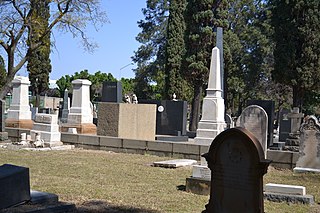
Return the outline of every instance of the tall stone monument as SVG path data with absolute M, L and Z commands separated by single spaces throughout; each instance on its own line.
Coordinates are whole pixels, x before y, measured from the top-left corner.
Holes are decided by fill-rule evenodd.
M 225 109 L 224 100 L 222 96 L 221 80 L 220 71 L 220 56 L 219 49 L 215 46 L 212 50 L 212 55 L 210 69 L 209 79 L 206 97 L 204 98 L 202 108 L 202 117 L 198 125 L 197 134 L 195 140 L 194 138 L 196 144 L 210 145 L 214 138 L 225 129 L 226 125 L 224 118 L 225 114 Z
M 6 127 L 32 129 L 33 123 L 32 119 L 31 118 L 31 113 L 29 103 L 29 96 L 28 94 L 30 82 L 28 78 L 27 77 L 17 76 L 12 82 L 13 89 L 12 96 L 12 102 L 9 109 L 8 108 L 8 113 L 6 121 Z
M 61 122 L 63 123 L 67 123 L 68 119 L 69 110 L 70 108 L 70 104 L 68 95 L 68 91 L 67 89 L 64 91 L 63 106 L 61 118 Z
M 76 128 L 78 133 L 83 134 L 96 134 L 96 127 L 93 123 L 93 107 L 90 101 L 90 89 L 91 81 L 84 79 L 79 79 L 72 81 L 73 88 L 73 92 L 72 103 L 68 116 L 68 120 L 66 124 L 62 124 L 61 129 L 63 132 L 67 132 L 69 128 Z

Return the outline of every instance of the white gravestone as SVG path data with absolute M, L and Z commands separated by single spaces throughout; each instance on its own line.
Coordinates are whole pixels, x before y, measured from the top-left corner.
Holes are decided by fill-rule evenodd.
M 35 121 L 33 127 L 33 128 L 30 132 L 32 140 L 36 142 L 36 133 L 40 134 L 40 139 L 44 141 L 45 146 L 58 146 L 62 145 L 61 138 L 61 134 L 59 131 L 58 119 L 58 115 L 57 114 L 53 114 L 37 113 L 35 117 Z
M 68 124 L 74 124 L 93 123 L 93 117 L 91 104 L 90 99 L 90 88 L 91 82 L 88 80 L 82 79 L 79 79 L 72 81 L 73 86 L 73 90 L 72 105 L 70 109 L 70 111 L 68 115 Z
M 294 172 L 320 172 L 320 125 L 316 117 L 314 116 L 307 116 L 305 119 L 304 123 L 301 125 L 300 130 L 300 139 L 299 154 L 299 158 L 294 169 Z
M 13 89 L 12 96 L 12 101 L 10 107 L 8 111 L 7 119 L 18 120 L 31 120 L 31 113 L 29 103 L 29 96 L 28 94 L 30 82 L 28 78 L 27 77 L 17 76 L 12 82 Z
M 263 149 L 266 159 L 267 151 L 267 142 L 268 120 L 268 116 L 264 109 L 261 107 L 257 105 L 250 105 L 243 110 L 237 121 L 237 126 L 243 127 L 244 128 L 248 130 L 257 138 L 261 145 Z
M 203 100 L 202 111 L 202 116 L 200 121 L 198 127 L 195 139 L 194 139 L 196 144 L 210 145 L 214 138 L 219 134 L 226 128 L 226 124 L 224 119 L 225 113 L 224 98 L 223 100 L 222 94 L 220 70 L 220 56 L 219 49 L 216 47 L 212 49 L 212 56 L 211 61 L 209 78 L 207 92 L 206 96 Z

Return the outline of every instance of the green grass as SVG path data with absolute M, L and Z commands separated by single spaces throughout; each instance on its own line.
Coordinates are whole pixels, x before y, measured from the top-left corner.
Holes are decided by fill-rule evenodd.
M 202 211 L 210 196 L 196 195 L 177 189 L 178 186 L 185 185 L 186 178 L 191 175 L 191 168 L 166 169 L 158 167 L 149 166 L 152 162 L 167 159 L 155 156 L 113 153 L 102 151 L 94 151 L 82 150 L 41 152 L 25 151 L 12 151 L 0 149 L 0 164 L 8 163 L 28 167 L 30 168 L 30 176 L 31 188 L 35 190 L 44 191 L 58 194 L 60 200 L 75 203 L 81 212 L 153 212 L 198 213 Z M 320 199 L 320 174 L 294 174 L 289 170 L 277 170 L 269 167 L 269 172 L 265 176 L 264 183 L 277 183 L 303 185 L 307 187 L 307 193 L 315 196 L 316 201 Z M 274 203 L 265 201 L 265 212 L 320 212 L 319 205 L 308 206 L 306 205 L 297 205 L 282 203 Z

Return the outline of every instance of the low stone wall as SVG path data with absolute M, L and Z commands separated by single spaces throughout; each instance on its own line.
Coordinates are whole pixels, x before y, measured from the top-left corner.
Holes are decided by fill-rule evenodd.
M 157 141 L 135 140 L 107 136 L 89 135 L 66 133 L 61 133 L 61 141 L 66 144 L 70 144 L 86 149 L 102 150 L 127 153 L 146 154 L 179 158 L 185 158 L 197 160 L 200 160 L 202 154 L 208 152 L 209 146 L 192 144 L 187 142 L 177 142 Z M 267 154 L 267 158 L 272 161 L 271 166 L 280 168 L 293 169 L 297 160 L 300 155 L 296 152 L 272 150 L 268 150 Z M 8 128 L 4 128 L 12 141 L 19 141 L 21 133 L 25 133 L 30 134 L 30 130 L 26 129 Z

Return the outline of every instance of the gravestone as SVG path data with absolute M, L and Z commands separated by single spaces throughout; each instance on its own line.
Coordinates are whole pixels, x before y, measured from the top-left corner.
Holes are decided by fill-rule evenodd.
M 210 199 L 203 213 L 219 212 L 234 213 L 244 212 L 249 213 L 264 213 L 263 188 L 263 175 L 266 174 L 270 161 L 266 160 L 261 145 L 254 135 L 245 129 L 239 127 L 226 130 L 217 136 L 212 142 L 208 153 L 204 154 L 211 172 L 211 176 Z
M 84 79 L 78 79 L 73 81 L 72 82 L 73 88 L 72 105 L 70 111 L 68 115 L 68 119 L 67 123 L 62 123 L 61 128 L 61 132 L 68 132 L 69 128 L 76 128 L 79 134 L 87 134 L 96 135 L 96 125 L 93 124 L 93 107 L 90 101 L 90 89 L 91 81 Z
M 51 114 L 39 113 L 37 114 L 36 114 L 34 123 L 33 128 L 30 132 L 32 140 L 35 141 L 36 137 L 36 133 L 40 133 L 40 139 L 44 140 L 44 144 L 47 148 L 48 147 L 60 146 L 64 144 L 61 141 L 61 134 L 59 131 L 58 119 L 58 115 L 56 114 Z
M 267 128 L 268 118 L 267 114 L 263 108 L 259 106 L 255 105 L 251 105 L 247 107 L 246 107 L 238 118 L 237 125 L 244 128 L 248 130 L 257 138 L 261 145 L 263 149 L 265 155 L 266 157 L 267 151 Z
M 0 166 L 0 186 L 1 190 L 0 191 L 0 210 L 18 204 L 31 200 L 30 192 L 29 169 L 24 167 L 17 166 L 8 164 L 3 164 L 5 165 Z
M 1 111 L 0 120 L 0 132 L 4 132 L 5 130 L 5 121 L 4 117 L 5 113 L 5 101 L 1 100 L 0 101 L 0 113 Z
M 70 106 L 70 100 L 68 96 L 68 92 L 67 88 L 64 92 L 63 104 L 62 109 L 61 122 L 63 123 L 67 123 L 68 117 Z
M 291 133 L 291 121 L 288 117 L 288 115 L 290 112 L 290 110 L 286 109 L 282 109 L 280 113 L 279 120 L 280 118 L 279 125 L 279 141 L 284 143 L 289 136 L 290 131 Z
M 202 116 L 200 122 L 198 123 L 198 127 L 196 135 L 197 136 L 194 138 L 195 144 L 210 145 L 213 139 L 226 128 L 226 124 L 224 119 L 225 113 L 225 109 L 224 100 L 222 96 L 221 78 L 220 68 L 221 70 L 220 63 L 220 56 L 219 49 L 215 46 L 212 50 L 212 54 L 210 68 L 209 78 L 208 82 L 208 86 L 205 98 L 203 99 L 202 110 Z
M 300 109 L 298 107 L 294 107 L 291 113 L 288 113 L 288 118 L 290 119 L 291 125 L 291 129 L 289 135 L 289 136 L 286 140 L 286 148 L 292 151 L 297 151 L 299 148 L 300 139 L 299 138 L 300 134 L 299 130 L 301 125 L 304 114 L 299 112 Z
M 274 119 L 275 105 L 274 101 L 268 100 L 248 100 L 247 102 L 247 106 L 253 105 L 257 105 L 263 108 L 267 114 L 268 118 L 267 129 L 268 127 L 267 143 L 267 147 L 269 147 L 273 145 L 273 139 Z
M 174 101 L 162 100 L 164 101 L 156 100 L 139 100 L 139 104 L 156 104 L 157 106 L 156 121 L 156 134 L 159 135 L 173 135 L 175 136 L 186 135 L 187 117 L 187 102 L 185 101 Z
M 12 100 L 9 110 L 8 108 L 8 113 L 7 118 L 5 122 L 7 127 L 18 128 L 32 129 L 33 122 L 31 118 L 31 113 L 29 103 L 29 96 L 28 94 L 30 82 L 28 78 L 27 77 L 17 76 L 12 82 L 13 91 L 12 94 Z
M 314 116 L 307 116 L 304 122 L 301 126 L 300 131 L 300 139 L 299 154 L 299 158 L 294 169 L 295 172 L 320 172 L 320 125 L 316 117 Z
M 103 82 L 102 95 L 101 101 L 104 102 L 109 102 L 122 103 L 122 86 L 121 82 Z
M 225 114 L 225 120 L 227 127 L 226 126 L 227 129 L 232 128 L 234 127 L 234 123 L 231 116 L 229 114 Z

